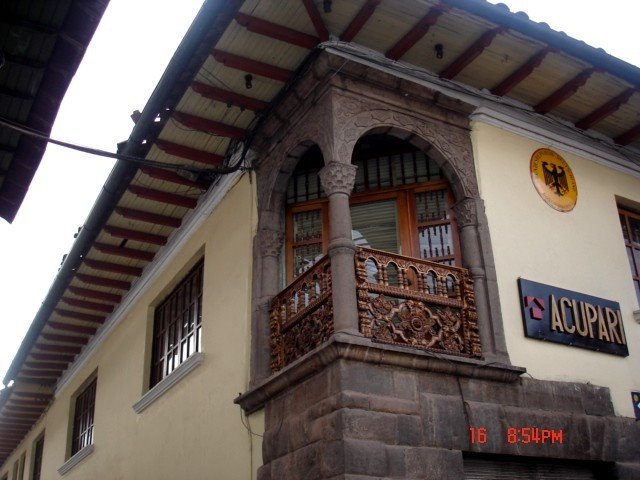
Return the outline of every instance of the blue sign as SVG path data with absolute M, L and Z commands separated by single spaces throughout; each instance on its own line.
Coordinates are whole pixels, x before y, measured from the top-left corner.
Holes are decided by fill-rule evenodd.
M 612 301 L 519 278 L 518 282 L 525 335 L 529 337 L 623 356 L 629 356 L 619 303 Z

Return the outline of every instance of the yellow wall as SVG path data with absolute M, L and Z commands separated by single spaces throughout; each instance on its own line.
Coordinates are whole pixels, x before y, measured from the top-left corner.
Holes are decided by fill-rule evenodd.
M 52 404 L 46 416 L 28 436 L 2 469 L 3 474 L 28 446 L 30 459 L 33 440 L 46 428 L 42 479 L 60 479 L 57 469 L 65 462 L 71 397 L 90 374 L 97 369 L 94 443 L 95 451 L 65 475 L 64 479 L 250 479 L 261 462 L 261 443 L 258 435 L 251 436 L 241 421 L 240 407 L 233 404 L 233 399 L 248 388 L 250 344 L 252 240 L 255 229 L 254 187 L 245 174 L 164 271 L 157 282 L 142 295 L 127 317 L 98 349 L 83 368 L 63 390 Z M 139 415 L 131 407 L 140 399 L 149 376 L 144 373 L 148 352 L 144 346 L 152 325 L 150 305 L 157 304 L 182 277 L 203 251 L 205 258 L 203 292 L 202 347 L 205 361 Z M 262 413 L 249 417 L 251 429 L 259 435 L 265 431 Z
M 525 367 L 534 378 L 588 382 L 610 388 L 617 415 L 634 416 L 629 391 L 640 389 L 639 325 L 634 322 L 632 312 L 638 307 L 617 212 L 616 195 L 640 204 L 640 180 L 554 147 L 551 148 L 561 154 L 573 170 L 578 186 L 578 200 L 573 212 L 561 213 L 548 206 L 534 189 L 529 172 L 530 157 L 537 148 L 550 147 L 486 124 L 475 122 L 471 133 L 482 198 L 484 199 L 495 260 L 504 327 L 509 355 L 513 364 Z M 620 302 L 630 356 L 625 358 L 564 345 L 549 343 L 524 337 L 517 282 L 518 277 Z

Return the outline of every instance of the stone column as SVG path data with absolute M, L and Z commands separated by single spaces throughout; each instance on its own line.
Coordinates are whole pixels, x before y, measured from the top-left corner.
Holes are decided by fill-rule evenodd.
M 358 332 L 358 319 L 355 268 L 354 264 L 355 246 L 352 237 L 352 226 L 349 205 L 349 197 L 354 185 L 357 167 L 350 164 L 334 161 L 330 161 L 319 173 L 322 185 L 329 198 L 329 228 L 330 232 L 329 255 L 331 259 L 333 307 L 334 315 L 334 327 L 336 332 L 343 331 Z
M 475 300 L 478 317 L 478 325 L 485 361 L 510 364 L 503 330 L 495 270 L 490 252 L 484 251 L 482 243 L 482 235 L 489 235 L 486 229 L 486 218 L 482 201 L 478 198 L 465 198 L 454 206 L 462 251 L 463 265 L 468 268 L 474 283 Z M 485 229 L 484 233 L 480 230 L 483 225 Z
M 270 307 L 272 298 L 279 293 L 279 256 L 282 249 L 284 234 L 279 228 L 280 223 L 276 220 L 270 227 L 260 228 L 256 236 L 261 263 L 261 274 L 257 300 L 255 306 L 254 323 L 252 327 L 252 360 L 251 365 L 252 373 L 251 377 L 254 384 L 271 375 L 270 361 L 271 357 L 269 320 Z

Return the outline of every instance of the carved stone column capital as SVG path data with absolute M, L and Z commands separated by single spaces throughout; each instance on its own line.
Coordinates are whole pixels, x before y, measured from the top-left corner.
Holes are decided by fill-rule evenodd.
M 320 170 L 319 174 L 322 185 L 325 191 L 329 196 L 336 193 L 343 193 L 349 196 L 354 186 L 357 168 L 357 167 L 351 164 L 348 164 L 335 161 L 331 161 L 324 167 Z
M 284 239 L 284 235 L 282 231 L 278 231 L 264 228 L 259 230 L 258 237 L 260 251 L 263 256 L 268 257 L 278 257 L 281 251 Z
M 478 224 L 477 203 L 477 199 L 471 198 L 466 198 L 455 204 L 453 208 L 456 216 L 456 222 L 459 228 L 470 226 L 474 226 Z

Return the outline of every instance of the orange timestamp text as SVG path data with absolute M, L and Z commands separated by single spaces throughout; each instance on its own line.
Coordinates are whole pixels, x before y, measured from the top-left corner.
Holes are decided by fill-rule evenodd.
M 553 429 L 533 427 L 507 427 L 505 434 L 505 441 L 510 444 L 563 444 L 565 436 L 563 429 Z M 486 444 L 489 439 L 487 428 L 483 427 L 469 427 L 470 441 L 471 444 Z

